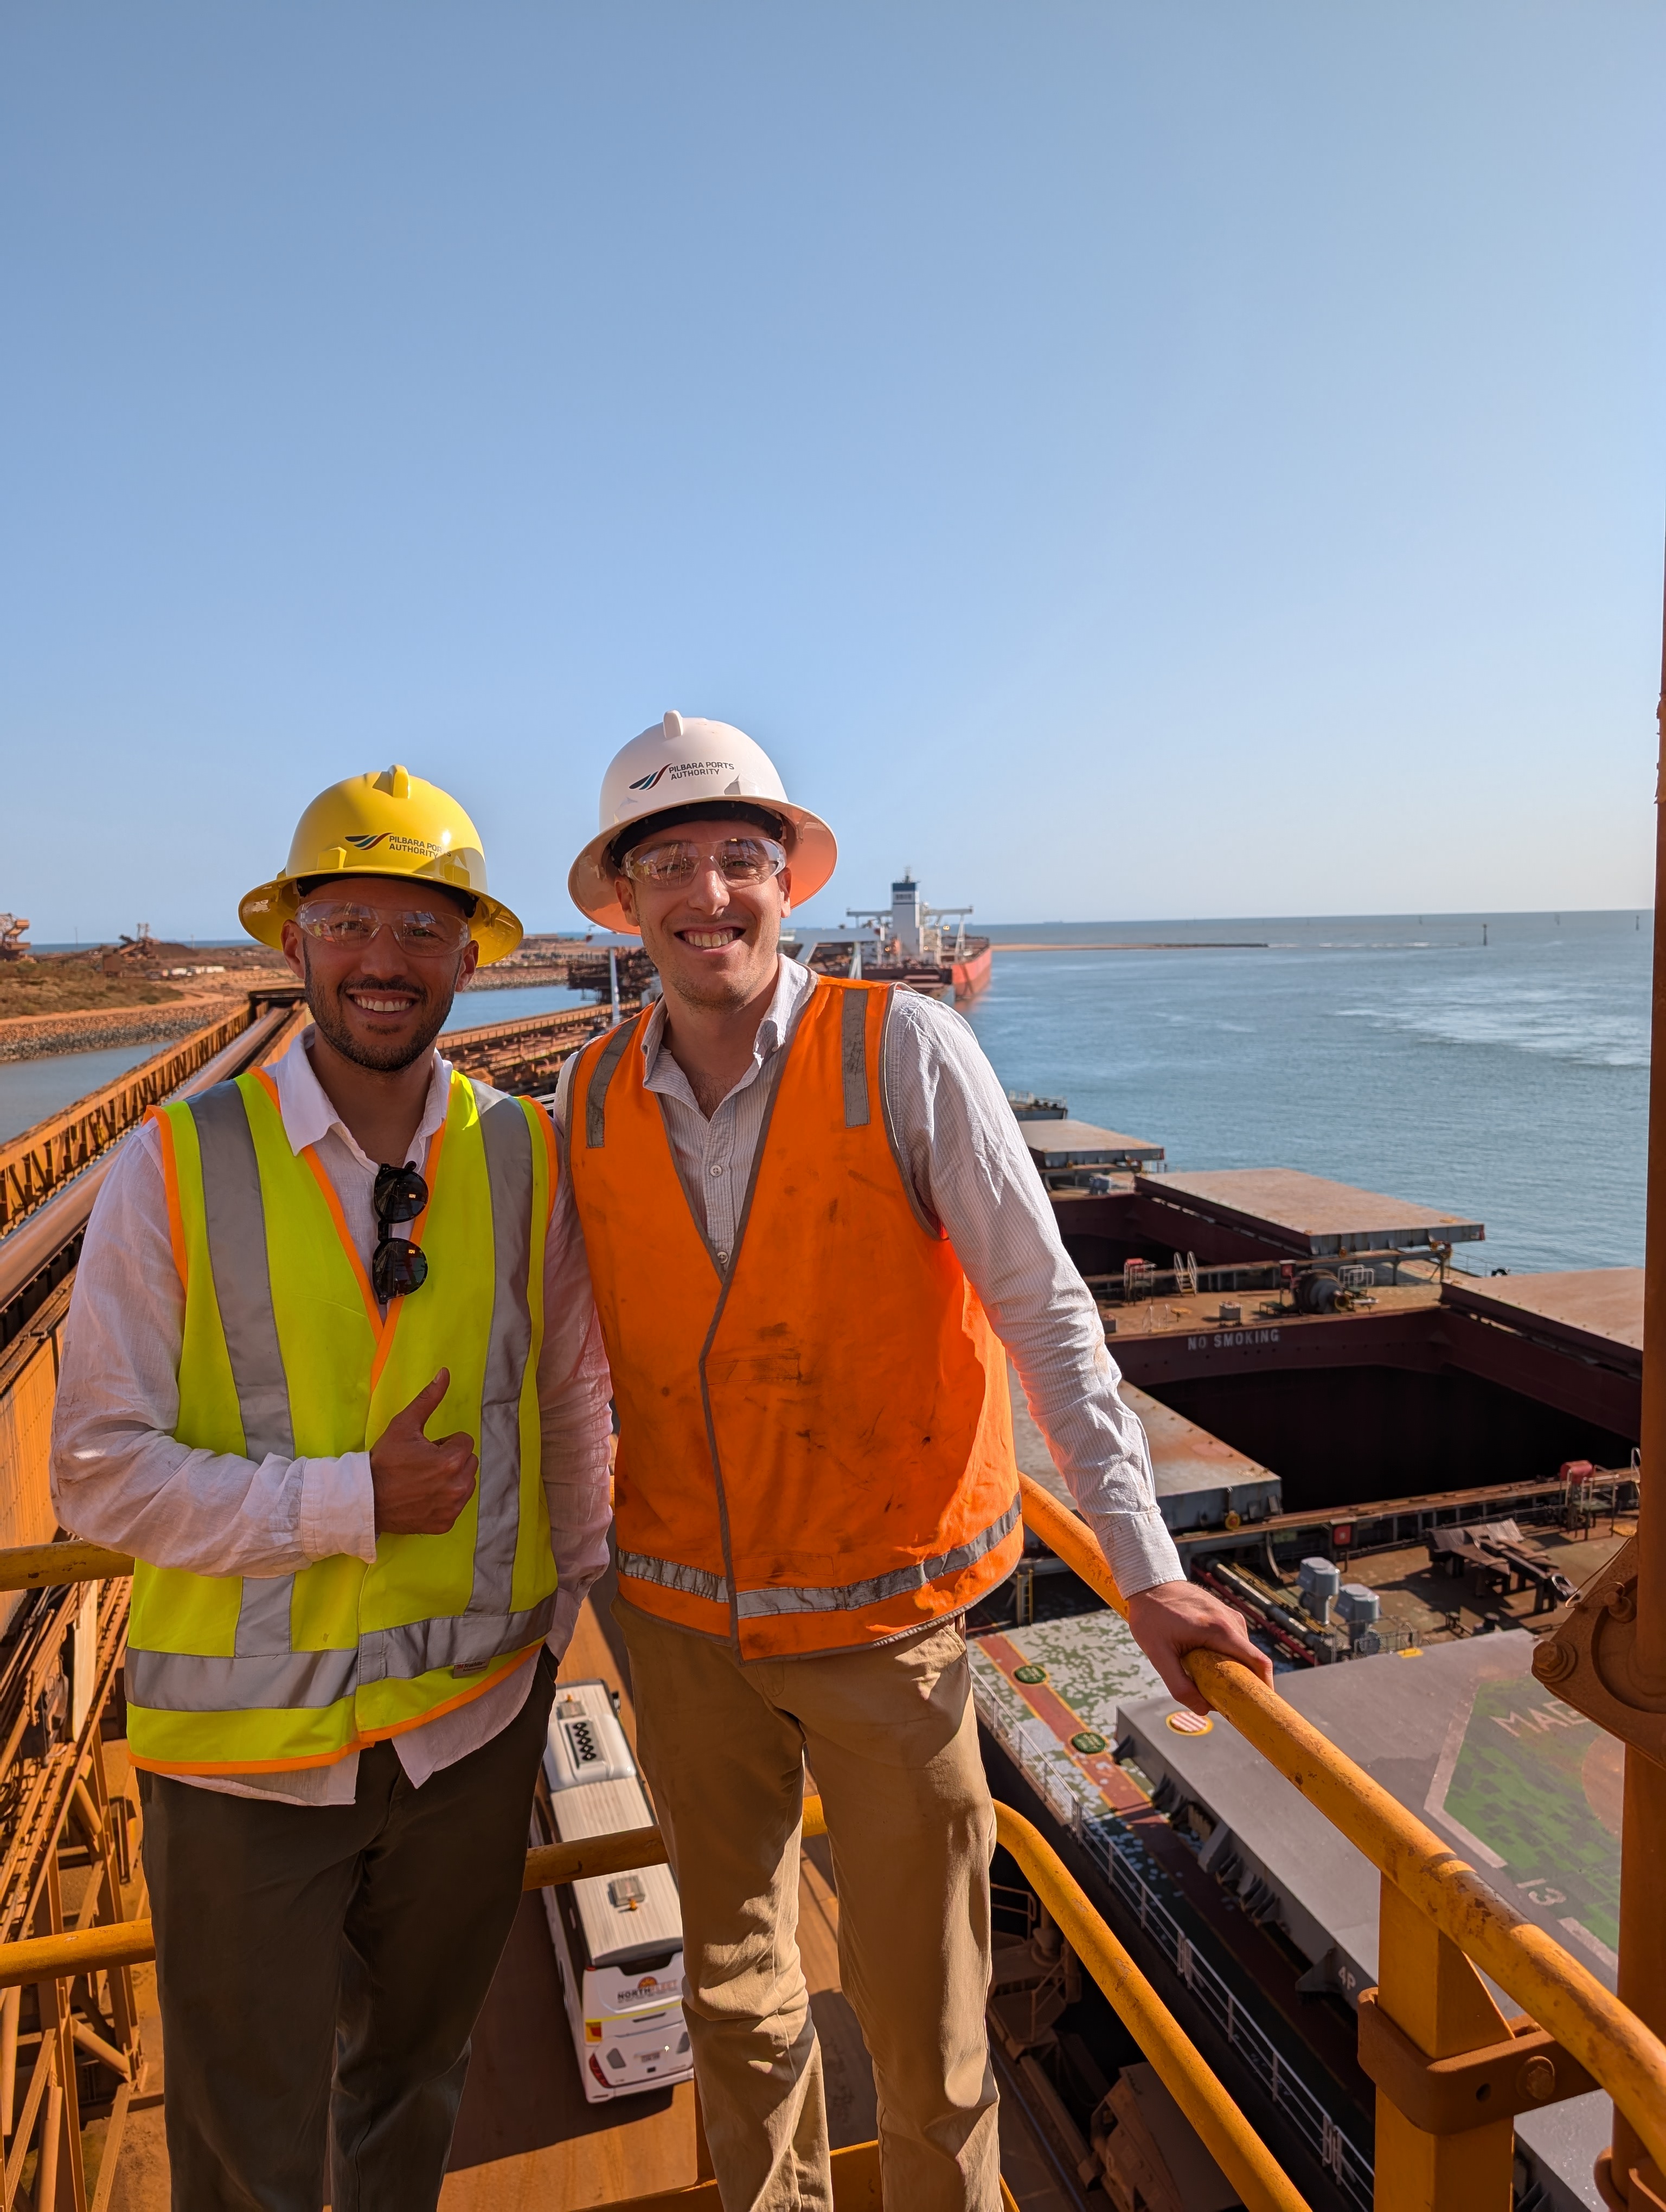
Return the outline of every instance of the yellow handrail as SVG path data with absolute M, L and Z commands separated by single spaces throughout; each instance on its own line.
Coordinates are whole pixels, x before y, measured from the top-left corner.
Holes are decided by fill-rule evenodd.
M 1193 1651 L 1185 1664 L 1203 1694 L 1385 1877 L 1419 1913 L 1521 2003 L 1610 2093 L 1657 2161 L 1666 2169 L 1666 2045 L 1545 1931 L 1512 1911 L 1446 1844 L 1244 1668 L 1209 1651 Z M 0 1987 L 152 1956 L 148 1922 L 0 1946 Z M 1086 1525 L 1029 1477 L 1021 1477 L 1025 1522 L 1122 1615 L 1128 1609 Z M 627 1838 L 547 1847 L 529 1856 L 528 1888 L 658 1862 L 666 1855 L 655 1831 L 641 1830 Z M 128 1571 L 130 1561 L 95 1545 L 71 1542 L 0 1553 L 0 1589 L 51 1586 Z M 1230 2166 L 1172 2075 L 1172 2058 L 1146 2053 L 1242 2193 L 1260 2169 Z M 1183 2034 L 1142 1977 L 1139 1984 L 1183 2045 Z M 820 1833 L 818 1802 L 806 1804 L 806 1834 Z M 1299 2198 L 1258 2196 L 1256 2204 L 1294 2206 Z M 1219 2088 L 1195 2051 L 1197 2078 Z M 1138 1973 L 1129 1960 L 1117 1976 Z M 1000 1808 L 1003 1821 L 1020 1818 Z
M 0 1550 L 0 1591 L 62 1587 L 76 1583 L 131 1575 L 135 1564 L 132 1557 L 92 1543 L 75 1540 Z
M 1666 2168 L 1666 2046 L 1583 1966 L 1541 1929 L 1519 1915 L 1475 1875 L 1464 1861 L 1360 1768 L 1240 1664 L 1207 1651 L 1194 1651 L 1186 1668 L 1210 1703 L 1408 1898 L 1418 1911 L 1514 1997 L 1602 2083 L 1634 2124 L 1655 2160 Z M 1029 1477 L 1021 1477 L 1025 1522 L 1124 1617 L 1128 1609 L 1088 1527 Z
M 997 1838 L 1018 1863 L 1064 1936 L 1124 2023 L 1250 2212 L 1307 2212 L 1306 2202 L 1279 2166 L 1179 2024 L 1038 1830 L 1013 1808 L 996 1803 Z
M 141 1963 L 155 1956 L 154 1926 L 149 1919 L 137 1919 L 0 1945 L 0 1989 Z M 535 1848 L 527 1852 L 522 1888 L 530 1891 L 665 1863 L 668 1854 L 660 1829 L 651 1826 Z M 818 1801 L 812 1799 L 806 1806 L 806 1833 L 823 1834 Z
M 1038 1895 L 1251 2212 L 1310 2212 L 1304 2200 L 1291 2185 L 1166 2007 L 1037 1829 L 1012 1808 L 996 1805 L 997 1835 L 1031 1881 Z M 0 1988 L 64 1978 L 142 1963 L 155 1955 L 153 1923 L 142 1919 L 0 1945 Z M 522 1888 L 532 1890 L 663 1863 L 668 1855 L 660 1830 L 650 1827 L 534 1848 L 527 1855 Z M 820 1798 L 805 1800 L 803 1833 L 812 1838 L 828 1832 Z

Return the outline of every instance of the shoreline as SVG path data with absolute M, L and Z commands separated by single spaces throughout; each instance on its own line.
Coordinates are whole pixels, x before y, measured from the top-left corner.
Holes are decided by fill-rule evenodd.
M 101 1007 L 59 1012 L 0 1017 L 0 1066 L 131 1045 L 170 1042 L 238 1010 L 247 1000 L 246 988 L 145 1006 Z M 558 968 L 554 972 L 520 971 L 499 977 L 489 969 L 458 994 L 459 1003 L 478 994 L 564 987 L 565 970 Z
M 49 1058 L 73 1053 L 153 1042 L 159 1045 L 185 1036 L 234 1012 L 246 1002 L 246 993 L 237 993 L 127 1008 L 96 1008 L 70 1012 L 23 1015 L 0 1018 L 0 1064 Z

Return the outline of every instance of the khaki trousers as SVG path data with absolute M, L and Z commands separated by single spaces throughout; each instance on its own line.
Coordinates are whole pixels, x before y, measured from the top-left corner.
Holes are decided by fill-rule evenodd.
M 885 2201 L 908 2212 L 999 2212 L 996 2093 L 988 2053 L 984 2014 L 990 1976 L 989 1864 L 994 1842 L 993 1807 L 980 1760 L 964 1634 L 956 1621 L 879 1648 L 787 1661 L 741 1662 L 728 1645 L 664 1625 L 622 1601 L 613 1609 L 629 1651 L 641 1758 L 680 1888 L 685 1946 L 685 2008 L 706 2129 L 725 2212 L 831 2212 L 831 2188 L 822 2068 L 796 1938 L 801 1811 L 806 1755 L 825 1808 L 839 1900 L 841 1978 L 874 2062 Z

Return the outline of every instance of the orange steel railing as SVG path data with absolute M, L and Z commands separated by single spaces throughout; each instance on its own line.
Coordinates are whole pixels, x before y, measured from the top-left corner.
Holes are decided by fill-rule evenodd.
M 0 1231 L 8 1229 L 143 1119 L 145 1113 L 252 1026 L 252 1006 L 209 1023 L 112 1082 L 0 1146 Z
M 998 1838 L 1023 1868 L 1063 1934 L 1128 2026 L 1250 2212 L 1308 2212 L 1305 2201 L 1284 2175 L 1164 2004 L 1039 1832 L 1012 1808 L 996 1806 Z M 137 1920 L 0 1945 L 0 1988 L 53 1982 L 140 1964 L 154 1956 L 154 1934 L 149 1920 Z M 528 1851 L 522 1887 L 533 1890 L 665 1863 L 668 1853 L 660 1829 L 648 1827 Z M 827 1832 L 819 1798 L 809 1797 L 804 1807 L 804 1834 L 812 1838 Z
M 552 1090 L 563 1061 L 611 1023 L 613 1014 L 605 1000 L 548 1013 L 447 1031 L 437 1041 L 441 1048 L 464 1072 L 499 1085 L 526 1092 L 536 1083 Z M 628 1018 L 641 1011 L 641 998 L 633 994 L 619 999 L 620 1017 Z
M 1509 2212 L 1515 2113 L 1595 2081 L 1610 2094 L 1645 2156 L 1666 2166 L 1666 2048 L 1641 2019 L 1542 1930 L 1515 1912 L 1453 1850 L 1247 1669 L 1212 1652 L 1194 1651 L 1185 1663 L 1205 1698 L 1381 1872 L 1380 1984 L 1371 2002 L 1374 2048 L 1390 2043 L 1397 2067 L 1371 2066 L 1378 2083 L 1375 2197 L 1380 2212 Z M 997 1833 L 1251 2212 L 1300 2212 L 1304 2203 L 1166 2006 L 1039 1832 L 1011 1807 L 997 1806 Z M 140 1921 L 0 1946 L 0 1987 L 47 1982 L 137 1962 L 154 1954 L 150 1923 Z M 667 1854 L 656 1828 L 530 1851 L 524 1886 L 535 1888 L 662 1862 Z M 1027 1478 L 1022 1480 L 1026 1525 L 1121 1613 L 1128 1608 L 1086 1524 Z M 34 1588 L 125 1572 L 131 1563 L 94 1545 L 64 1544 L 0 1553 L 0 1588 Z M 1479 1967 L 1533 2017 L 1506 2021 L 1481 1980 Z M 1499 2117 L 1451 2116 L 1470 2087 Z M 806 1833 L 824 1833 L 818 1800 L 806 1802 Z

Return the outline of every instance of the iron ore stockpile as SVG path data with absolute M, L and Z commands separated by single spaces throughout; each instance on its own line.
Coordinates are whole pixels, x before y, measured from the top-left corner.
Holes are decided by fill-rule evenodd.
M 1098 1297 L 1110 1344 L 1148 1432 L 1161 1510 L 1192 1575 L 1240 1610 L 1277 1666 L 1283 1697 L 1611 1988 L 1616 1964 L 1622 1747 L 1535 1678 L 1536 1644 L 1633 1528 L 1641 1389 L 1642 1271 L 1626 1268 L 1494 1277 L 1460 1271 L 1483 1225 L 1286 1170 L 1163 1174 L 1161 1147 L 1070 1121 L 1061 1101 L 1013 1100 L 1070 1252 Z M 1378 1873 L 1226 1724 L 1177 1709 L 1116 1615 L 1031 1538 L 1018 1574 L 971 1617 L 975 1692 L 994 1790 L 1036 1819 L 1315 2206 L 1371 2206 L 1374 2090 L 1359 2064 L 1358 1998 L 1377 1982 Z M 1197 2147 L 1103 2000 L 1037 1938 L 1033 1905 L 1003 1892 L 1012 1928 L 992 2008 L 1004 2068 L 1027 2078 L 1061 2173 L 1096 2179 L 1116 2205 L 1236 2203 L 1222 2179 L 1195 2172 Z M 1594 2091 L 1517 2118 L 1517 2209 L 1596 2204 L 1590 2173 L 1612 2124 L 1607 2099 Z M 1013 1409 L 1024 1472 L 1062 1498 L 1065 1493 L 1013 1379 Z
M 1637 1498 L 1643 1279 L 1630 1269 L 1507 1277 L 1469 1272 L 1483 1224 L 1286 1170 L 1166 1174 L 1162 1145 L 1074 1121 L 1063 1101 L 1015 1097 L 1012 1109 L 1149 1435 L 1160 1506 L 1191 1574 L 1239 1610 L 1274 1659 L 1287 1702 L 1611 1987 L 1617 1938 L 1620 1747 L 1535 1675 L 1533 1653 L 1629 1531 Z M 307 1018 L 292 986 L 278 981 L 0 1152 L 0 1943 L 84 1931 L 79 1970 L 0 1992 L 0 2212 L 15 2204 L 146 2212 L 167 2202 L 160 2035 L 143 1919 L 137 1791 L 125 1755 L 121 1668 L 131 1561 L 56 1538 L 46 1465 L 59 1337 L 91 1201 L 120 1144 L 160 1098 L 200 1091 L 281 1052 Z M 1104 1601 L 1032 1533 L 1018 1571 L 970 1618 L 976 1700 L 995 1796 L 1036 1823 L 1316 2212 L 1372 2204 L 1374 2090 L 1361 2067 L 1361 1996 L 1377 1979 L 1377 1874 L 1227 1723 L 1179 1711 Z M 668 1875 L 623 1863 L 609 1824 L 645 1848 L 629 1689 L 602 1598 L 586 1608 L 564 1670 L 571 1724 L 546 1763 L 527 1881 L 580 1885 L 528 1896 L 479 2029 L 445 2199 L 447 2207 L 587 2205 L 693 2184 L 703 2166 L 675 1986 L 680 1923 Z M 1240 2201 L 1015 1861 L 998 1858 L 993 2039 L 1003 2084 L 1003 2164 L 1025 2211 L 1212 2212 Z M 837 1900 L 824 1844 L 808 1843 L 802 1868 L 800 1941 L 825 2053 L 833 2138 L 873 2204 L 873 2082 L 837 1973 Z M 588 1005 L 448 1034 L 457 1064 L 507 1089 L 547 1099 L 565 1057 L 641 999 L 641 963 L 590 949 Z M 1516 2130 L 1516 2212 L 1593 2204 L 1590 2172 L 1612 2123 L 1595 2090 L 1520 2115 Z M 955 952 L 905 877 L 875 941 L 893 965 L 952 968 Z M 1041 1489 L 1069 1504 L 1013 1382 L 1020 1465 Z M 923 972 L 910 986 L 976 988 Z

